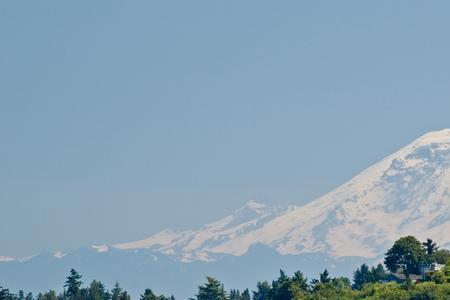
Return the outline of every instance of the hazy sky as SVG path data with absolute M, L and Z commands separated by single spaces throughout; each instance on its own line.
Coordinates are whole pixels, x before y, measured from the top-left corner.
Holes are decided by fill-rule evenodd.
M 0 255 L 23 256 L 46 250 L 73 248 L 94 243 L 117 243 L 143 238 L 165 227 L 184 228 L 197 226 L 229 213 L 252 198 L 282 205 L 309 201 L 339 185 L 363 169 L 428 131 L 450 127 L 450 1 L 212 1 L 0 1 Z

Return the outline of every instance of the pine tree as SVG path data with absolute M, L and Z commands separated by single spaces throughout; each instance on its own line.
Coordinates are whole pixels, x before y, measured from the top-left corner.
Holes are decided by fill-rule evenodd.
M 113 289 L 112 288 L 111 295 L 111 300 L 120 300 L 120 297 L 122 293 L 122 290 L 118 282 L 116 282 Z
M 242 294 L 241 296 L 241 300 L 251 300 L 250 293 L 248 289 L 245 289 Z
M 140 300 L 171 300 L 173 296 L 166 298 L 165 296 L 161 295 L 157 296 L 159 295 L 154 294 L 152 290 L 150 289 L 145 289 L 144 294 L 143 293 L 140 297 Z
M 0 286 L 0 300 L 7 300 L 11 297 L 10 296 L 9 290 Z
M 371 273 L 373 282 L 379 282 L 385 280 L 386 276 L 387 276 L 386 271 L 383 265 L 380 262 L 375 269 L 373 266 L 371 269 Z
M 206 283 L 198 288 L 198 293 L 196 296 L 197 300 L 227 300 L 226 294 L 222 283 L 216 279 L 212 277 L 207 277 L 207 283 Z
M 301 271 L 298 271 L 294 273 L 294 277 L 292 279 L 293 283 L 302 291 L 307 292 L 309 287 L 307 278 L 304 275 Z
M 327 269 L 325 269 L 324 272 L 319 275 L 319 279 L 320 283 L 329 283 L 331 282 L 331 278 L 329 277 L 329 273 Z
M 368 266 L 366 264 L 362 264 L 360 268 L 357 268 L 353 275 L 353 283 L 354 281 L 353 287 L 356 289 L 361 289 L 365 283 L 366 284 L 373 281 L 372 280 L 372 276 Z
M 269 300 L 270 298 L 271 288 L 268 282 L 266 281 L 262 281 L 264 282 L 258 282 L 257 285 L 257 290 L 255 291 L 253 291 L 253 300 Z
M 124 291 L 120 294 L 120 298 L 118 299 L 123 300 L 131 300 L 131 298 L 127 292 L 128 291 Z
M 291 278 L 288 277 L 283 270 L 280 270 L 280 275 L 278 279 L 272 282 L 272 288 L 270 294 L 270 299 L 277 300 L 290 300 L 293 298 L 292 287 L 293 282 L 292 282 Z
M 89 295 L 89 300 L 108 300 L 110 297 L 109 293 L 106 290 L 103 284 L 99 281 L 93 280 L 95 281 L 92 281 L 89 287 L 88 293 Z
M 433 240 L 428 238 L 425 243 L 424 241 L 422 244 L 426 252 L 427 256 L 431 257 L 439 248 L 435 242 L 433 242 Z
M 239 290 L 231 289 L 229 295 L 229 300 L 241 300 L 240 290 L 239 292 Z
M 82 283 L 81 279 L 82 277 L 76 270 L 72 269 L 71 268 L 70 273 L 70 274 L 67 278 L 64 287 L 68 288 L 66 293 L 67 295 L 70 299 L 73 299 L 79 295 Z

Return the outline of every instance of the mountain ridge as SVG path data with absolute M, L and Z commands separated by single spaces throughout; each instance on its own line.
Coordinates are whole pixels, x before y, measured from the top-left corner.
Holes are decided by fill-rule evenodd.
M 172 231 L 163 231 L 143 241 L 141 245 L 137 242 L 119 244 L 112 246 L 121 249 L 153 248 L 172 255 L 180 256 L 183 261 L 200 260 L 210 261 L 214 259 L 214 255 L 221 254 L 244 255 L 251 245 L 259 243 L 275 248 L 280 254 L 294 254 L 321 252 L 334 257 L 357 256 L 372 258 L 381 255 L 386 247 L 400 235 L 412 233 L 426 234 L 445 244 L 450 244 L 450 239 L 441 234 L 450 228 L 450 193 L 447 187 L 450 183 L 450 128 L 425 134 L 406 146 L 366 169 L 336 189 L 306 204 L 278 210 L 276 214 L 268 213 L 269 218 L 258 218 L 242 223 L 248 225 L 259 221 L 260 226 L 253 226 L 241 231 L 238 225 L 232 232 L 220 230 L 233 215 L 207 225 L 200 229 L 176 233 Z M 264 217 L 268 206 L 251 200 L 242 210 L 252 205 L 260 208 Z M 430 204 L 436 207 L 433 214 Z M 193 236 L 190 244 L 185 241 Z M 431 217 L 435 223 L 427 222 Z M 431 226 L 420 226 L 425 223 Z

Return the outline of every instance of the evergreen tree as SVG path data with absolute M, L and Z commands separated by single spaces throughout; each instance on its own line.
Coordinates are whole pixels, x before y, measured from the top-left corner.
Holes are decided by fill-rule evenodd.
M 27 294 L 25 298 L 25 300 L 34 300 L 33 295 L 31 292 Z
M 428 238 L 425 243 L 424 241 L 422 244 L 426 252 L 426 255 L 429 257 L 431 257 L 439 248 L 435 242 L 433 242 L 433 240 Z
M 222 283 L 216 279 L 212 277 L 207 277 L 207 283 L 206 283 L 198 288 L 198 293 L 196 296 L 197 300 L 227 300 L 226 294 Z
M 111 295 L 111 299 L 114 300 L 120 300 L 121 294 L 122 294 L 122 290 L 118 282 L 116 282 L 113 289 L 112 288 Z
M 53 290 L 49 290 L 51 291 L 46 292 L 43 294 L 39 294 L 38 299 L 36 300 L 57 300 L 57 296 L 55 291 Z
M 75 270 L 71 268 L 70 273 L 70 274 L 67 278 L 64 287 L 68 288 L 66 293 L 69 299 L 73 299 L 79 295 L 81 286 L 82 284 L 81 280 L 82 276 Z
M 0 286 L 0 300 L 9 300 L 10 296 L 9 290 Z
M 293 298 L 292 283 L 292 279 L 287 276 L 283 270 L 280 270 L 280 275 L 278 279 L 272 282 L 272 288 L 270 292 L 270 299 L 275 300 L 289 300 Z
M 364 284 L 372 282 L 372 275 L 370 271 L 368 265 L 364 264 L 360 266 L 362 267 L 356 269 L 353 276 L 353 283 L 354 281 L 353 287 L 358 290 L 361 289 Z
M 120 295 L 119 299 L 122 300 L 131 300 L 131 298 L 128 294 L 127 291 L 123 291 Z
M 419 274 L 419 266 L 425 259 L 426 253 L 421 244 L 415 237 L 411 236 L 407 236 L 401 238 L 396 241 L 392 247 L 386 253 L 384 262 L 387 268 L 392 272 L 396 272 L 400 269 L 405 275 L 408 279 L 410 274 Z
M 324 272 L 319 275 L 319 279 L 320 283 L 327 283 L 331 282 L 331 278 L 329 277 L 329 273 L 327 269 L 325 269 Z
M 269 300 L 270 298 L 271 288 L 268 282 L 266 281 L 262 281 L 264 282 L 258 282 L 257 285 L 257 290 L 255 291 L 253 291 L 253 300 Z
M 242 294 L 241 296 L 241 300 L 251 300 L 250 293 L 248 289 L 245 289 Z
M 296 273 L 295 271 L 293 278 L 292 277 L 293 284 L 299 287 L 301 291 L 307 292 L 309 287 L 307 279 L 301 271 L 297 271 Z
M 88 293 L 89 295 L 89 300 L 108 300 L 110 297 L 109 293 L 106 290 L 103 284 L 99 281 L 93 280 L 95 281 L 92 281 L 89 287 Z
M 150 289 L 145 289 L 144 294 L 143 293 L 140 297 L 140 300 L 170 300 L 173 298 L 166 298 L 165 296 L 161 295 L 157 296 L 159 295 L 154 294 L 152 290 Z M 171 297 L 173 297 L 172 295 Z
M 229 300 L 241 300 L 240 290 L 239 292 L 239 290 L 231 289 L 229 295 Z
M 380 263 L 374 268 L 373 266 L 371 269 L 372 282 L 379 282 L 385 280 L 387 275 L 383 265 Z
M 17 295 L 17 300 L 25 300 L 25 295 L 23 290 L 19 290 L 18 297 Z

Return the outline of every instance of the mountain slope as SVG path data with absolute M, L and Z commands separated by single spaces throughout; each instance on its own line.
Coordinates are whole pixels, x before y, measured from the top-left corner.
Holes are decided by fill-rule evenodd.
M 370 258 L 380 256 L 391 243 L 401 235 L 413 234 L 423 239 L 427 236 L 438 241 L 441 245 L 450 244 L 450 236 L 445 233 L 450 231 L 450 129 L 426 134 L 400 150 L 367 169 L 337 189 L 303 206 L 294 206 L 285 210 L 273 209 L 255 202 L 250 202 L 241 210 L 251 212 L 246 218 L 242 218 L 239 209 L 235 214 L 197 230 L 179 232 L 163 231 L 143 241 L 114 245 L 119 249 L 151 248 L 179 258 L 185 261 L 198 260 L 212 261 L 220 254 L 244 255 L 252 245 L 261 244 L 274 248 L 281 254 L 322 253 L 332 257 L 358 256 Z
M 196 260 L 208 261 L 212 261 L 215 254 L 233 254 L 228 251 L 215 251 L 216 247 L 232 241 L 241 236 L 250 233 L 281 214 L 283 210 L 279 207 L 270 207 L 264 204 L 251 200 L 243 207 L 235 211 L 233 214 L 205 226 L 198 230 L 191 230 L 178 232 L 170 230 L 164 230 L 146 239 L 134 242 L 114 245 L 114 248 L 124 250 L 148 248 L 158 250 L 165 254 L 171 255 L 185 262 Z

